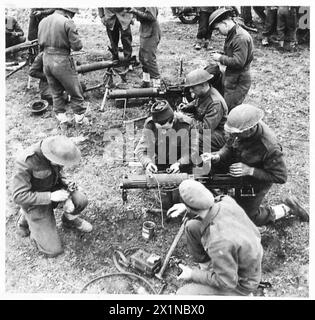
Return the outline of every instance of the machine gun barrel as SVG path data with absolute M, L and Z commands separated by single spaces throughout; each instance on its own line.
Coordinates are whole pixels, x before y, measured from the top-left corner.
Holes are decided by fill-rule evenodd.
M 114 67 L 119 65 L 119 61 L 117 60 L 113 60 L 115 61 L 102 61 L 85 64 L 80 65 L 76 67 L 77 72 L 80 73 L 85 73 L 103 69 Z
M 11 54 L 34 47 L 38 46 L 38 41 L 36 38 L 35 40 L 29 41 L 12 46 L 5 49 L 5 53 L 7 54 Z
M 127 90 L 119 89 L 113 89 L 109 90 L 108 98 L 112 99 L 118 99 L 137 98 L 154 97 L 158 97 L 163 96 L 163 92 L 159 89 L 155 88 L 134 88 L 132 89 L 125 89 Z

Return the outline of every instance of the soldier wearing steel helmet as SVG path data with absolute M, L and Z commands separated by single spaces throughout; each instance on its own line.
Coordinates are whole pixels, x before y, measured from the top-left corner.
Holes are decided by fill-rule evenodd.
M 229 114 L 225 126 L 225 131 L 232 136 L 220 151 L 211 155 L 209 154 L 202 155 L 203 160 L 207 161 L 211 160 L 213 164 L 219 163 L 225 166 L 232 177 L 241 177 L 246 176 L 250 177 L 257 186 L 254 191 L 255 196 L 251 197 L 236 197 L 238 203 L 257 226 L 265 225 L 290 214 L 296 215 L 303 221 L 309 221 L 308 213 L 302 208 L 295 197 L 285 198 L 284 203 L 274 206 L 261 206 L 262 201 L 270 189 L 273 183 L 284 184 L 287 179 L 287 169 L 283 157 L 282 148 L 274 133 L 262 120 L 264 113 L 260 108 L 247 104 L 243 104 L 234 108 Z
M 57 232 L 54 211 L 58 204 L 62 202 L 64 211 L 62 218 L 62 222 L 65 227 L 75 229 L 84 232 L 89 232 L 93 229 L 90 223 L 79 217 L 79 215 L 87 205 L 88 201 L 84 193 L 80 192 L 75 183 L 65 177 L 62 170 L 63 167 L 70 166 L 77 164 L 80 160 L 81 155 L 79 150 L 69 138 L 62 136 L 51 136 L 35 144 L 30 147 L 17 157 L 15 173 L 13 177 L 13 183 L 12 190 L 14 202 L 20 206 L 19 217 L 17 223 L 17 230 L 19 235 L 23 237 L 30 236 L 39 251 L 50 257 L 55 257 L 63 252 L 61 241 Z
M 230 111 L 232 109 L 243 102 L 251 86 L 251 81 L 250 66 L 253 59 L 253 40 L 249 33 L 233 21 L 231 9 L 221 8 L 211 14 L 209 21 L 209 30 L 218 29 L 220 33 L 226 36 L 224 47 L 224 54 L 215 53 L 211 56 L 215 60 L 226 66 L 224 88 L 224 98 Z
M 261 244 L 261 239 L 258 229 L 248 217 L 242 208 L 229 196 L 221 196 L 214 198 L 211 192 L 199 182 L 192 180 L 185 180 L 179 186 L 179 191 L 182 202 L 174 205 L 167 213 L 170 218 L 185 214 L 195 217 L 187 221 L 185 228 L 185 232 L 188 250 L 194 262 L 199 263 L 199 268 L 193 268 L 180 264 L 179 265 L 183 272 L 178 276 L 179 280 L 192 281 L 177 290 L 177 295 L 210 295 L 243 296 L 249 295 L 257 289 L 261 279 L 261 266 L 263 251 Z
M 183 112 L 192 114 L 194 121 L 194 127 L 199 130 L 200 134 L 199 145 L 200 150 L 217 151 L 225 144 L 224 125 L 225 124 L 228 111 L 227 106 L 223 97 L 209 82 L 213 77 L 213 75 L 208 73 L 205 69 L 197 69 L 190 72 L 186 77 L 185 87 L 188 87 L 195 98 L 193 101 L 185 105 L 180 105 L 179 109 Z M 208 130 L 210 134 L 203 134 Z
M 74 114 L 74 119 L 77 124 L 83 124 L 86 109 L 82 102 L 84 102 L 83 91 L 78 78 L 78 74 L 76 70 L 74 61 L 70 53 L 71 50 L 78 51 L 82 49 L 82 44 L 76 27 L 72 19 L 75 14 L 80 11 L 76 8 L 57 8 L 55 12 L 41 21 L 39 25 L 38 38 L 39 44 L 42 48 L 44 52 L 43 58 L 44 70 L 53 98 L 53 107 L 58 121 L 62 124 L 73 121 L 67 117 L 66 110 L 65 101 L 63 97 L 63 92 L 66 91 L 71 96 L 71 100 L 69 106 L 72 110 Z

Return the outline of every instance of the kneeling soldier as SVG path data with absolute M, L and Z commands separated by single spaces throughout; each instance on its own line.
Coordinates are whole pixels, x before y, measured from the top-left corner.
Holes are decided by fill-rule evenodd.
M 92 225 L 78 216 L 87 205 L 88 201 L 85 195 L 78 190 L 74 182 L 70 182 L 63 176 L 61 171 L 63 166 L 69 166 L 79 163 L 81 155 L 79 150 L 71 140 L 63 136 L 51 136 L 32 146 L 16 159 L 16 170 L 13 180 L 13 199 L 16 204 L 20 205 L 20 216 L 17 223 L 18 231 L 21 236 L 30 236 L 35 243 L 39 251 L 50 257 L 54 257 L 63 252 L 62 245 L 56 229 L 56 223 L 54 215 L 54 210 L 60 202 L 64 202 L 64 208 L 65 212 L 62 217 L 62 222 L 65 227 L 72 228 L 85 232 L 90 232 L 92 229 Z
M 261 279 L 261 264 L 263 253 L 260 234 L 257 228 L 247 216 L 243 209 L 230 196 L 221 196 L 214 198 L 211 192 L 199 182 L 192 180 L 184 180 L 179 187 L 180 196 L 183 202 L 173 206 L 167 213 L 170 217 L 175 217 L 186 212 L 197 217 L 187 222 L 185 228 L 188 249 L 195 262 L 199 263 L 199 268 L 192 268 L 179 264 L 182 272 L 177 279 L 190 280 L 194 282 L 185 285 L 176 292 L 180 295 L 210 295 L 241 296 L 248 295 L 257 289 Z

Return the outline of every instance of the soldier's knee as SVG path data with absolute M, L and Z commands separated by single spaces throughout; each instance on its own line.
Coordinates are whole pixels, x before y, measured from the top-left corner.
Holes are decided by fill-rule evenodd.
M 188 220 L 185 226 L 185 232 L 191 235 L 199 234 L 200 233 L 201 223 L 200 221 L 195 219 L 190 219 L 192 220 Z
M 75 191 L 72 195 L 72 200 L 74 204 L 75 208 L 81 211 L 88 205 L 88 201 L 87 197 L 84 193 L 77 191 Z

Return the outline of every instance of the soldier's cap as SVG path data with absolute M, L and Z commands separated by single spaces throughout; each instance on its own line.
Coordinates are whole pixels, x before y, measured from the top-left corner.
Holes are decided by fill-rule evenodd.
M 228 115 L 227 120 L 224 126 L 225 131 L 228 133 L 241 133 L 255 126 L 264 116 L 263 110 L 249 104 L 241 104 L 232 109 Z
M 190 87 L 207 82 L 213 78 L 214 76 L 215 75 L 211 74 L 204 69 L 197 69 L 188 73 L 186 77 L 184 87 Z
M 32 102 L 30 108 L 31 108 L 31 112 L 36 115 L 42 114 L 43 112 L 47 110 L 49 104 L 48 101 L 40 99 Z
M 213 29 L 215 24 L 224 20 L 229 17 L 231 17 L 233 13 L 231 8 L 219 8 L 212 13 L 209 18 L 209 30 Z
M 67 137 L 63 136 L 52 136 L 43 140 L 41 144 L 41 149 L 43 154 L 48 160 L 61 166 L 71 166 L 79 163 L 81 156 L 80 150 L 77 147 L 72 140 Z
M 77 14 L 79 13 L 79 9 L 77 8 L 61 8 L 62 10 L 67 11 L 72 13 Z
M 179 190 L 180 196 L 184 204 L 190 208 L 196 210 L 204 210 L 209 209 L 213 206 L 214 202 L 214 198 L 212 194 L 204 185 L 197 181 L 190 179 L 182 181 L 179 186 Z
M 174 112 L 171 107 L 167 100 L 158 100 L 152 105 L 151 110 L 151 114 L 153 122 L 158 123 L 161 125 L 165 124 L 166 122 L 170 122 L 174 117 Z

